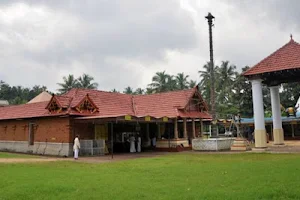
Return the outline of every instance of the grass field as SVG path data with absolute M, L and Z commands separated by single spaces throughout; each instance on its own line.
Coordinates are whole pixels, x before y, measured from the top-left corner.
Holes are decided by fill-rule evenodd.
M 46 163 L 0 164 L 0 199 L 102 199 L 168 199 L 172 200 L 177 199 L 198 199 L 268 199 L 300 199 L 300 156 L 295 154 L 233 154 L 229 155 L 215 154 L 173 154 L 165 156 L 150 158 L 146 158 L 101 164 L 95 164 L 63 161 Z
M 0 158 L 34 158 L 38 156 L 36 156 L 23 154 L 9 153 L 4 152 L 0 152 Z

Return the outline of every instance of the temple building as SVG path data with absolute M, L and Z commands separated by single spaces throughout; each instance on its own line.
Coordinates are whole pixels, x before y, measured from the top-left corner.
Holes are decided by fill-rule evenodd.
M 151 139 L 156 138 L 156 149 L 174 148 L 174 150 L 180 148 L 189 148 L 193 138 L 201 136 L 205 123 L 209 123 L 211 116 L 208 112 L 208 107 L 198 91 L 198 86 L 191 89 L 146 95 L 132 95 L 95 90 L 85 89 L 73 89 L 62 95 L 52 95 L 49 99 L 49 95 L 45 93 L 36 98 L 28 104 L 7 106 L 0 108 L 0 151 L 8 151 L 63 156 L 69 156 L 73 154 L 73 142 L 75 135 L 79 135 L 82 146 L 81 153 L 91 155 L 102 155 L 108 152 L 129 152 L 128 142 L 128 137 L 140 133 L 142 140 L 142 151 L 151 147 Z

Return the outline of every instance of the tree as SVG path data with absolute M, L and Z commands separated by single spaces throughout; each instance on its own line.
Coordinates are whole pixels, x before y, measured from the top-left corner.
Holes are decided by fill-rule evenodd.
M 192 79 L 189 83 L 189 88 L 193 88 L 197 86 L 197 82 L 193 80 Z
M 111 92 L 118 93 L 120 92 L 115 89 L 114 89 L 112 90 L 111 91 Z
M 157 73 L 153 76 L 152 81 L 152 83 L 148 85 L 153 89 L 151 90 L 157 93 L 158 92 L 162 92 L 167 90 L 167 80 L 169 77 L 169 75 L 165 73 L 165 71 L 161 72 L 155 72 Z
M 210 94 L 211 90 L 211 69 L 210 62 L 206 62 L 208 63 L 203 66 L 204 70 L 201 71 L 201 70 L 197 72 L 200 74 L 200 78 L 201 80 L 199 84 L 199 87 L 201 94 L 208 104 L 210 108 L 211 102 Z M 214 74 L 215 80 L 218 80 L 218 67 L 217 65 L 214 69 Z M 214 94 L 217 95 L 217 93 Z
M 134 93 L 134 94 L 139 95 L 140 95 L 144 94 L 144 90 L 140 88 L 137 88 Z
M 72 89 L 73 88 L 78 88 L 78 80 L 74 78 L 74 76 L 70 74 L 69 73 L 68 77 L 63 76 L 63 83 L 56 83 L 62 88 L 60 88 L 57 90 L 61 93 L 65 93 Z
M 222 61 L 222 63 L 218 69 L 217 70 L 218 79 L 216 79 L 214 80 L 218 80 L 216 86 L 217 86 L 216 89 L 218 94 L 218 98 L 215 98 L 218 100 L 218 104 L 224 104 L 229 102 L 230 101 L 230 97 L 232 94 L 232 86 L 234 82 L 234 77 L 235 79 L 236 71 L 235 73 L 236 66 L 230 65 L 229 66 L 229 61 Z
M 95 80 L 94 79 L 93 77 L 89 75 L 84 73 L 81 77 L 78 78 L 78 87 L 80 88 L 93 89 L 97 89 L 98 85 L 98 83 L 93 83 L 91 82 Z
M 253 112 L 252 93 L 252 89 L 250 81 L 241 74 L 237 73 L 236 72 L 236 77 L 234 81 L 233 88 L 233 95 L 230 101 L 233 104 L 230 106 L 234 107 L 233 106 L 237 108 L 238 112 L 243 117 L 253 117 Z M 242 68 L 242 73 L 249 69 L 248 65 L 247 67 Z
M 123 93 L 128 94 L 133 94 L 133 89 L 129 86 L 127 87 L 126 87 L 124 91 L 123 92 Z
M 280 96 L 281 104 L 286 108 L 295 106 L 299 97 L 300 93 L 300 86 L 299 82 L 295 82 L 293 83 L 286 83 L 282 84 Z
M 189 88 L 189 84 L 188 79 L 189 75 L 185 75 L 182 71 L 182 73 L 178 73 L 176 77 L 175 77 L 177 84 L 177 88 L 181 90 Z
M 26 103 L 32 99 L 43 91 L 45 91 L 47 88 L 44 86 L 35 85 L 33 88 L 25 88 L 21 86 L 10 86 L 6 83 L 4 81 L 0 81 L 0 99 L 7 100 L 8 100 L 9 103 L 14 105 L 17 104 L 22 104 Z

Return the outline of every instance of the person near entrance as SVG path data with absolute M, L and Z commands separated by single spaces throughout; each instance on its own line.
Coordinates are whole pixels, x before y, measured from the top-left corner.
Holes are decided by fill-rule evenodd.
M 76 135 L 75 139 L 74 140 L 73 150 L 74 152 L 74 159 L 77 160 L 78 159 L 78 155 L 80 147 L 79 135 Z
M 130 145 L 130 153 L 135 153 L 136 152 L 135 143 L 135 138 L 133 134 L 132 134 L 129 139 Z
M 137 135 L 137 152 L 141 152 L 141 137 L 139 133 Z

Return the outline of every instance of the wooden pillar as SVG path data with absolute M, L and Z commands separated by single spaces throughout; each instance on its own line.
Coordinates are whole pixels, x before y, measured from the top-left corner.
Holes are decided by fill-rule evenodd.
M 201 138 L 203 135 L 203 130 L 204 126 L 203 128 L 203 122 L 201 118 L 200 121 L 200 127 L 201 125 L 200 130 Z
M 161 136 L 160 125 L 161 124 L 157 123 L 157 138 L 160 139 L 161 139 Z
M 292 137 L 294 138 L 295 137 L 295 133 L 294 124 L 291 124 L 292 132 Z
M 174 121 L 174 139 L 178 139 L 178 127 L 177 118 L 175 118 Z
M 195 123 L 195 119 L 192 119 L 192 138 L 196 138 L 196 130 Z
M 147 123 L 146 126 L 146 140 L 149 141 L 150 141 L 149 127 L 149 123 Z
M 271 128 L 271 138 L 273 142 L 274 140 L 273 127 L 272 123 L 270 126 Z
M 186 139 L 188 138 L 187 133 L 187 119 L 185 118 L 184 117 L 183 122 L 184 136 L 185 140 Z

